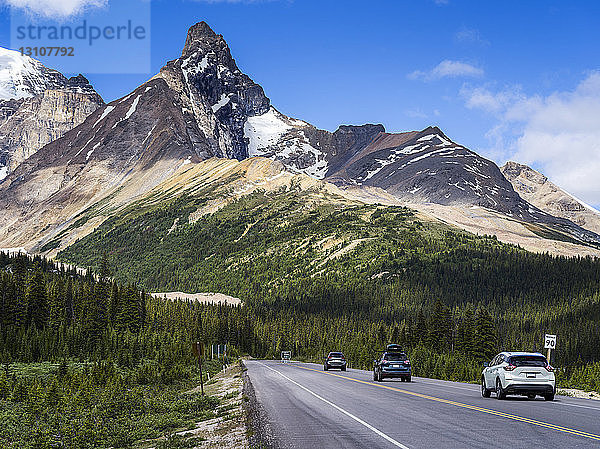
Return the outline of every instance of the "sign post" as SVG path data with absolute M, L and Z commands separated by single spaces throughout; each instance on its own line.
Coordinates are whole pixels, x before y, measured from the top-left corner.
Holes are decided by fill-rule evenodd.
M 204 343 L 202 342 L 197 342 L 192 345 L 192 349 L 196 357 L 197 355 L 200 374 L 201 392 L 202 395 L 204 395 L 203 380 L 203 375 L 202 364 L 204 353 Z
M 548 362 L 550 365 L 551 357 L 551 351 L 556 348 L 556 339 L 557 339 L 556 335 L 550 334 L 545 334 L 545 344 L 544 348 L 547 349 L 547 356 Z

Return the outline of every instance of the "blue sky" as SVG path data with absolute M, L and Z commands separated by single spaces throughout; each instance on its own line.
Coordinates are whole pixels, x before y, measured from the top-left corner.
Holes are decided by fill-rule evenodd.
M 499 163 L 516 158 L 545 172 L 552 180 L 593 205 L 600 205 L 600 120 L 600 27 L 600 1 L 510 1 L 494 2 L 461 0 L 319 1 L 308 0 L 230 1 L 155 0 L 151 1 L 151 73 L 129 74 L 102 74 L 84 72 L 107 102 L 126 94 L 157 72 L 167 60 L 179 57 L 189 25 L 202 20 L 225 37 L 241 70 L 262 85 L 275 107 L 282 112 L 332 131 L 340 124 L 383 123 L 389 132 L 418 129 L 437 124 L 454 140 Z M 0 10 L 0 46 L 10 47 L 9 10 L 7 6 Z M 67 12 L 82 3 L 98 3 L 104 0 L 26 0 L 20 4 L 65 3 Z M 75 16 L 80 18 L 110 10 L 111 0 L 105 7 L 87 9 Z M 113 55 L 116 60 L 129 58 L 125 52 Z M 5 5 L 17 0 L 0 0 Z

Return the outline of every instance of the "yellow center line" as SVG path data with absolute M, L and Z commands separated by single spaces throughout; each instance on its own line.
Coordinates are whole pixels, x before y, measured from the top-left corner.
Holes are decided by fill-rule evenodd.
M 314 371 L 319 373 L 337 377 L 355 382 L 395 391 L 412 396 L 430 400 L 476 411 L 506 418 L 566 433 L 594 440 L 600 441 L 600 435 L 590 433 L 557 425 L 520 416 L 485 408 L 432 396 L 381 384 L 352 378 L 333 373 L 325 372 L 316 369 L 295 365 L 301 369 Z

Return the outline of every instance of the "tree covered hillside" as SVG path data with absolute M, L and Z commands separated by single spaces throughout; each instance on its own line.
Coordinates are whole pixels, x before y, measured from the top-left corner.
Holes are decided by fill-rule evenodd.
M 253 315 L 267 323 L 288 322 L 291 329 L 302 329 L 290 344 L 306 348 L 306 356 L 317 357 L 322 348 L 308 340 L 312 338 L 351 342 L 367 361 L 375 344 L 398 339 L 408 347 L 423 346 L 441 354 L 456 350 L 476 359 L 486 357 L 497 349 L 540 349 L 544 332 L 558 333 L 560 340 L 556 363 L 568 366 L 600 360 L 598 337 L 600 333 L 600 262 L 589 258 L 571 259 L 535 254 L 499 242 L 493 237 L 477 237 L 419 216 L 407 208 L 312 200 L 311 193 L 296 188 L 274 192 L 259 191 L 236 200 L 211 213 L 200 213 L 206 209 L 207 197 L 183 195 L 167 202 L 141 202 L 107 221 L 94 232 L 59 254 L 60 259 L 82 266 L 98 267 L 105 249 L 117 280 L 138 283 L 146 289 L 157 291 L 220 292 L 240 297 Z M 475 346 L 473 326 L 478 312 L 489 314 L 493 336 Z M 276 353 L 277 338 L 265 335 L 260 353 Z M 369 335 L 380 332 L 382 339 Z

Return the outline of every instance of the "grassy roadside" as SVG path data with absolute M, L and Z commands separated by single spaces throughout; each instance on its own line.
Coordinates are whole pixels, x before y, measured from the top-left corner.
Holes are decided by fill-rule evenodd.
M 199 385 L 200 379 L 194 368 L 184 369 L 168 378 L 150 376 L 151 370 L 145 363 L 133 369 L 123 369 L 109 362 L 60 364 L 48 363 L 14 364 L 0 369 L 0 448 L 40 448 L 63 447 L 92 448 L 146 448 L 245 447 L 245 416 L 241 407 L 242 399 L 241 366 L 237 363 L 223 372 L 218 361 L 208 361 L 205 365 L 205 380 L 210 372 L 211 377 L 206 386 L 206 395 L 201 395 Z M 232 440 L 231 445 L 223 445 L 224 440 Z
M 205 392 L 207 396 L 218 400 L 218 405 L 214 411 L 214 416 L 204 420 L 198 420 L 194 427 L 176 432 L 153 443 L 142 447 L 159 449 L 174 448 L 205 448 L 244 449 L 249 448 L 246 413 L 244 406 L 243 383 L 242 376 L 243 368 L 241 362 L 235 362 L 214 376 L 205 386 Z M 196 395 L 200 393 L 200 386 L 198 385 L 183 394 L 189 395 Z

